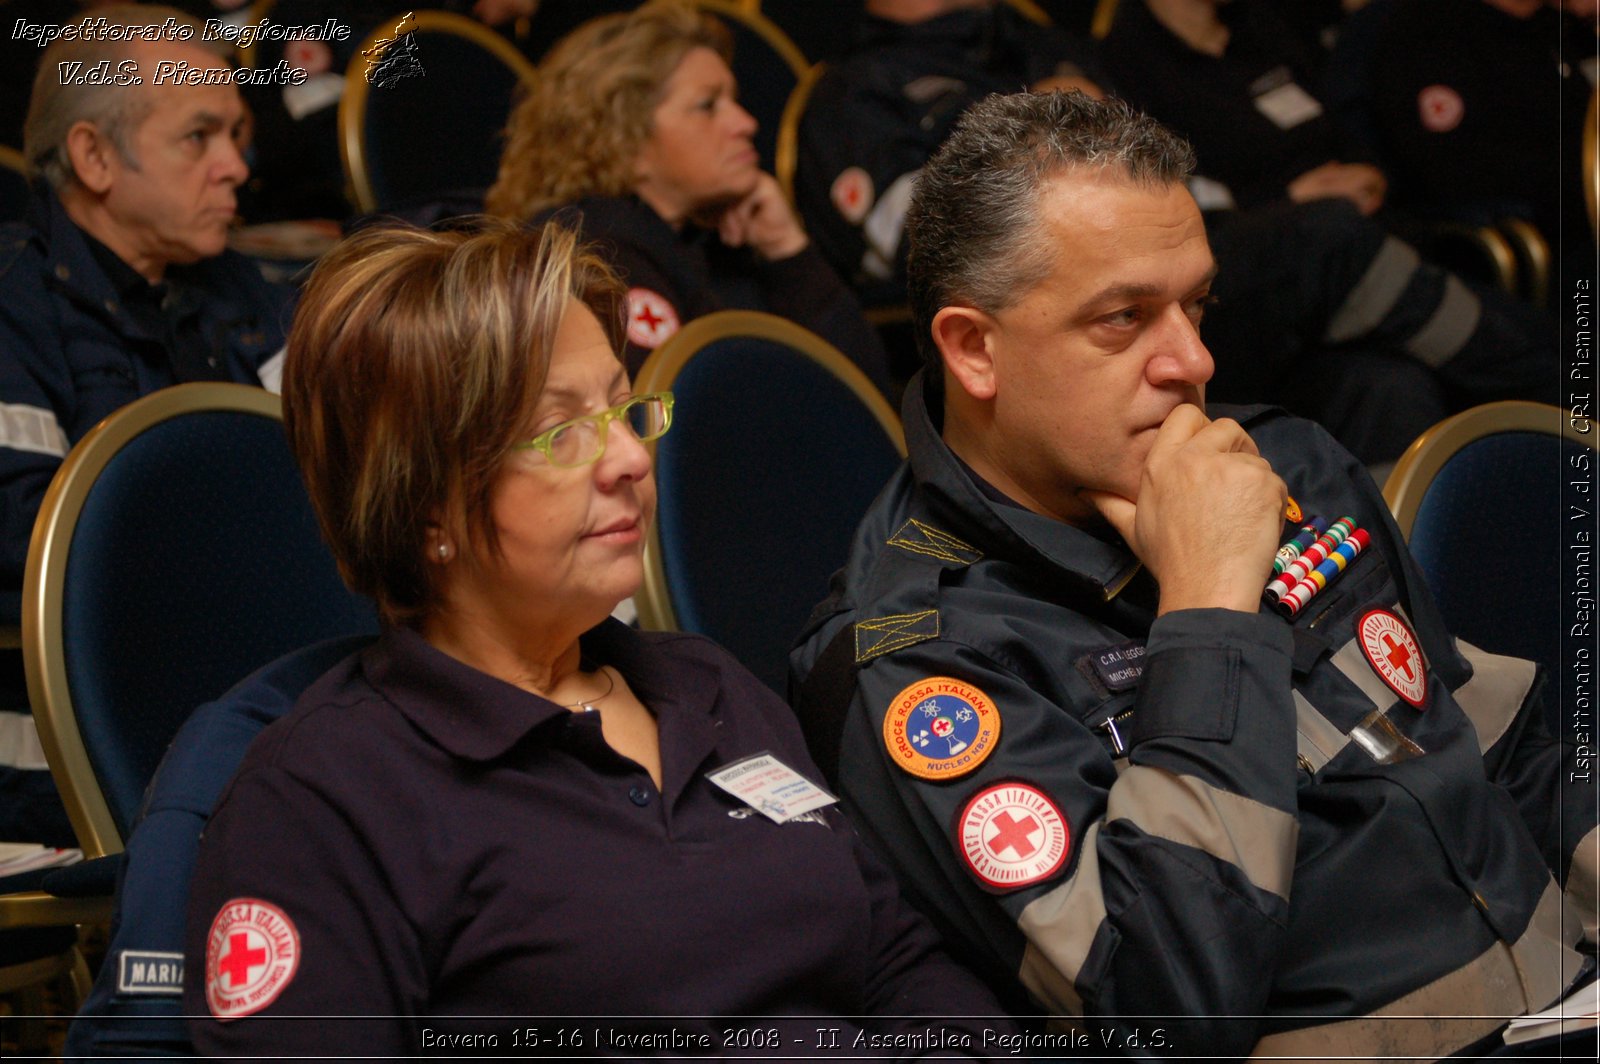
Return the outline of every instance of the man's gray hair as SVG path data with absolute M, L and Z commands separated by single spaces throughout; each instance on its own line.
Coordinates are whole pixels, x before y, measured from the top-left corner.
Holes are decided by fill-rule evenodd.
M 1066 171 L 1114 169 L 1134 183 L 1156 187 L 1185 181 L 1194 168 L 1194 152 L 1183 139 L 1118 99 L 1096 100 L 1080 92 L 994 94 L 973 105 L 958 121 L 950 136 L 923 168 L 907 215 L 909 298 L 917 339 L 932 385 L 939 386 L 940 358 L 930 333 L 933 317 L 944 306 L 965 304 L 993 314 L 1007 307 L 1045 279 L 1055 262 L 1054 249 L 1039 218 L 1039 191 L 1048 180 Z
M 152 71 L 140 71 L 144 86 L 71 84 L 61 64 L 81 62 L 80 73 L 89 71 L 102 61 L 109 61 L 111 76 L 116 76 L 119 62 L 129 57 L 133 45 L 129 41 L 106 39 L 106 35 L 93 35 L 88 39 L 59 37 L 44 50 L 33 84 L 23 135 L 23 154 L 31 177 L 41 179 L 57 192 L 76 178 L 67 151 L 67 133 L 80 121 L 90 122 L 109 138 L 124 161 L 137 168 L 138 162 L 132 151 L 133 137 L 154 105 L 148 87 Z M 211 51 L 225 59 L 232 59 L 232 48 L 222 41 L 202 41 L 204 25 L 197 19 L 173 8 L 154 5 L 119 4 L 95 8 L 70 25 L 81 27 L 90 22 L 113 27 L 156 27 L 171 24 L 192 30 L 187 43 Z

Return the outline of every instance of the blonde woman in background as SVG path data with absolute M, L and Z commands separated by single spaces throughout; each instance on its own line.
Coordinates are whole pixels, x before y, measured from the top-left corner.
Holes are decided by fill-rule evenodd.
M 600 247 L 629 285 L 626 361 L 631 372 L 686 321 L 720 309 L 766 310 L 801 324 L 832 342 L 887 391 L 888 371 L 883 350 L 854 297 L 817 251 L 773 177 L 761 170 L 752 138 L 757 121 L 738 104 L 727 28 L 681 3 L 668 0 L 588 21 L 556 45 L 538 68 L 536 80 L 511 117 L 498 177 L 486 200 L 490 213 L 525 222 L 558 216 Z

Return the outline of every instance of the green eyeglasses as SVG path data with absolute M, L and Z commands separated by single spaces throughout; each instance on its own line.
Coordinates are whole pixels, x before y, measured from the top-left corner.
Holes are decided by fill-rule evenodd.
M 533 449 L 541 452 L 552 465 L 562 468 L 580 467 L 597 461 L 605 452 L 608 428 L 612 421 L 622 420 L 633 435 L 641 442 L 654 440 L 664 435 L 671 426 L 674 397 L 670 391 L 637 396 L 608 409 L 564 422 L 527 441 L 514 445 L 517 450 Z

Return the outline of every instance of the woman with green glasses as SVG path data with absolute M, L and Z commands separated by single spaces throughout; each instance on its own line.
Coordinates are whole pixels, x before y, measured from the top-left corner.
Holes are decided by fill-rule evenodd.
M 633 394 L 621 361 L 626 290 L 568 231 L 488 223 L 468 231 L 365 230 L 328 253 L 306 285 L 291 333 L 284 377 L 285 423 L 323 531 L 350 586 L 376 599 L 385 630 L 377 642 L 329 672 L 255 742 L 205 830 L 190 902 L 183 1003 L 202 1054 L 411 1057 L 432 1047 L 467 1045 L 533 1055 L 778 1052 L 814 1049 L 819 1025 L 846 1046 L 863 1025 L 875 1035 L 922 1032 L 927 1018 L 997 1013 L 989 993 L 947 958 L 821 788 L 789 709 L 725 652 L 698 636 L 636 632 L 608 616 L 642 581 L 642 552 L 656 503 L 648 442 L 671 428 L 672 396 Z M 984 1020 L 934 1025 L 981 1057 Z

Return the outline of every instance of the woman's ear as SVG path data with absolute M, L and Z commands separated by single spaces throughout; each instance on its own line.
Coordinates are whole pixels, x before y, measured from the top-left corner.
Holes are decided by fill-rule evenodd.
M 432 564 L 446 565 L 455 559 L 459 546 L 454 537 L 449 535 L 440 524 L 430 521 L 425 529 L 425 559 Z

